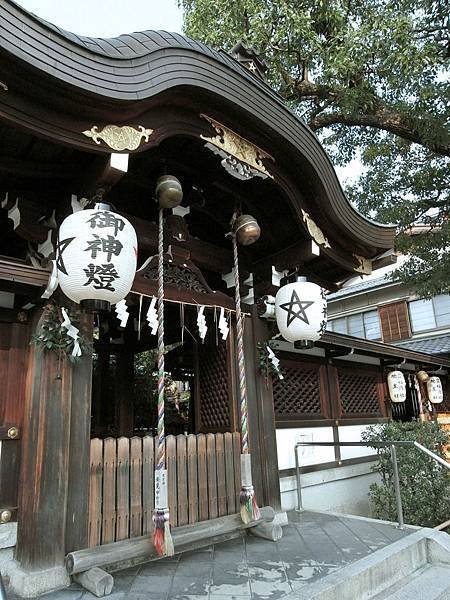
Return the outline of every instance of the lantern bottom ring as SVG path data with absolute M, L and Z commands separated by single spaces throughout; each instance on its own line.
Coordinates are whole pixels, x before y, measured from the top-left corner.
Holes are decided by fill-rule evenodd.
M 103 300 L 88 299 L 80 301 L 80 305 L 82 309 L 88 312 L 105 312 L 109 311 L 111 306 L 110 302 Z
M 294 342 L 294 348 L 297 349 L 310 349 L 314 347 L 314 342 L 310 340 L 298 340 Z

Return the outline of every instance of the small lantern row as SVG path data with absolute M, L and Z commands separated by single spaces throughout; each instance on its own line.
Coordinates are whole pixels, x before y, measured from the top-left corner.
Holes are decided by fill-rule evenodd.
M 393 403 L 398 403 L 405 402 L 406 398 L 406 383 L 404 375 L 400 370 L 394 370 L 389 373 L 387 377 L 389 396 Z M 428 398 L 432 404 L 439 404 L 443 402 L 443 391 L 441 379 L 437 376 L 429 376 L 425 371 L 419 371 L 416 376 L 422 383 L 426 384 Z

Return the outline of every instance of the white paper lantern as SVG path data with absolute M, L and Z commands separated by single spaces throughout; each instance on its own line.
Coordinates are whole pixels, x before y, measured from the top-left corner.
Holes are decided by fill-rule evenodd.
M 440 378 L 436 376 L 431 376 L 426 383 L 427 387 L 427 391 L 428 397 L 431 403 L 435 404 L 439 404 L 443 402 L 443 392 L 442 383 Z
M 76 303 L 87 300 L 103 301 L 112 304 L 118 303 L 129 293 L 135 276 L 137 257 L 137 238 L 134 228 L 126 218 L 102 207 L 75 212 L 67 217 L 60 226 L 57 253 L 58 281 L 64 294 Z
M 406 383 L 404 375 L 401 371 L 392 371 L 388 374 L 387 378 L 389 394 L 390 398 L 393 403 L 398 403 L 405 402 L 406 398 Z
M 324 291 L 317 285 L 301 279 L 294 283 L 288 284 L 280 288 L 275 299 L 275 312 L 277 324 L 280 332 L 284 339 L 290 342 L 305 340 L 316 341 L 322 336 L 326 329 L 327 317 L 327 306 Z

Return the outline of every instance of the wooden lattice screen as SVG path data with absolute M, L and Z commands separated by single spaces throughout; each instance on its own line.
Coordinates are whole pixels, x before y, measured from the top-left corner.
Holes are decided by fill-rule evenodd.
M 148 534 L 153 530 L 152 515 L 154 503 L 154 465 L 155 449 L 154 438 L 147 437 L 91 439 L 91 450 L 89 517 L 89 547 Z M 181 526 L 239 512 L 240 474 L 240 438 L 238 433 L 166 436 L 166 457 L 168 473 L 168 495 L 171 526 Z
M 323 393 L 320 374 L 320 365 L 311 363 L 304 363 L 287 360 L 282 360 L 281 365 L 284 377 L 281 381 L 278 377 L 273 377 L 273 391 L 275 414 L 280 418 L 292 416 L 319 418 L 323 416 L 323 406 L 321 402 L 321 396 Z
M 198 420 L 197 429 L 202 432 L 222 432 L 232 429 L 231 424 L 232 398 L 227 344 L 220 341 L 218 344 L 206 343 L 199 346 L 198 391 L 199 395 Z
M 382 401 L 381 377 L 379 373 L 375 371 L 369 371 L 347 367 L 340 367 L 337 369 L 338 375 L 340 399 L 343 416 L 366 415 L 373 415 L 380 416 L 380 393 Z

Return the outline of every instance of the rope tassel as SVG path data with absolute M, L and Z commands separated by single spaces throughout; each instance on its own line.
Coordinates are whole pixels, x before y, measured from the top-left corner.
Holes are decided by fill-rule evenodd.
M 174 546 L 171 534 L 169 520 L 170 518 L 169 511 L 165 509 L 157 509 L 154 511 L 153 520 L 154 528 L 152 541 L 158 556 L 174 556 Z

